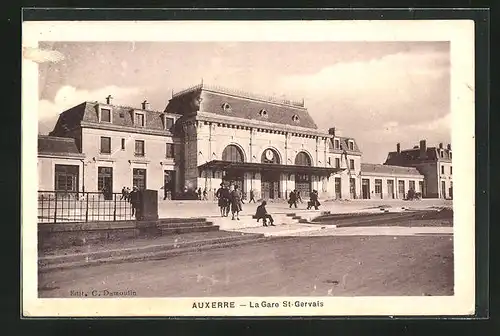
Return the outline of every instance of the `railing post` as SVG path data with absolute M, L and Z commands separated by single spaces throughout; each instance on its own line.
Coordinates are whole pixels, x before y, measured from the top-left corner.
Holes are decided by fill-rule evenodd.
M 116 203 L 117 199 L 116 201 L 117 194 L 112 194 L 114 195 L 113 199 L 114 197 L 114 210 L 113 217 L 113 221 L 116 221 Z
M 86 202 L 86 207 L 85 218 L 85 222 L 88 222 L 88 210 L 89 202 L 88 198 L 89 194 L 87 192 L 86 194 L 86 198 L 85 196 Z
M 54 215 L 54 223 L 56 223 L 57 219 L 57 191 L 55 191 L 55 200 Z

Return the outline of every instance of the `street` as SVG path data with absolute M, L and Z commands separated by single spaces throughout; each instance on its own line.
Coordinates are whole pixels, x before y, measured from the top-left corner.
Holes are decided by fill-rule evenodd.
M 183 255 L 163 260 L 95 266 L 48 272 L 39 274 L 39 297 L 71 297 L 71 291 L 133 291 L 140 297 L 249 296 L 396 296 L 453 295 L 453 244 L 452 235 L 386 236 L 330 236 L 277 238 L 265 242 L 211 250 Z

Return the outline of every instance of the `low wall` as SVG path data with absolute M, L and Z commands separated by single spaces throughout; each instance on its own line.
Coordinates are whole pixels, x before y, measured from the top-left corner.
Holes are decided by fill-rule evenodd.
M 82 246 L 91 243 L 106 241 L 113 241 L 130 239 L 149 236 L 155 236 L 160 234 L 156 221 L 138 222 L 134 220 L 128 221 L 104 222 L 71 223 L 55 224 L 42 223 L 38 225 L 38 249 L 43 250 L 55 248 L 62 248 L 70 246 Z

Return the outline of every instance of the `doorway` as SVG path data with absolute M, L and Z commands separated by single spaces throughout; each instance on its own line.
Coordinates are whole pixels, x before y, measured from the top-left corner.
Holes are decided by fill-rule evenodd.
M 106 200 L 111 200 L 113 197 L 113 168 L 111 167 L 98 167 L 98 191 L 103 193 L 105 201 Z
M 244 186 L 244 173 L 239 171 L 227 171 L 223 178 L 223 182 L 229 186 L 234 185 L 232 186 L 237 185 L 242 194 L 243 199 L 247 198 L 246 197 L 246 194 Z
M 351 199 L 356 199 L 356 187 L 355 178 L 350 178 L 350 195 Z
M 446 185 L 445 181 L 442 181 L 441 184 L 442 194 L 442 198 L 445 199 L 446 199 Z
M 337 177 L 335 177 L 335 198 L 339 200 L 341 199 L 341 178 Z
M 280 180 L 279 177 L 279 173 L 271 172 L 263 172 L 261 178 L 261 187 L 262 199 L 275 199 L 280 198 L 279 184 Z
M 169 199 L 173 199 L 173 195 L 175 195 L 176 189 L 176 172 L 174 171 L 165 170 L 164 173 L 164 200 Z
M 404 180 L 400 180 L 399 182 L 398 180 L 398 189 L 399 197 L 400 199 L 404 199 L 406 198 L 405 189 L 405 182 Z
M 394 181 L 392 180 L 387 180 L 388 197 L 390 199 L 394 199 Z
M 309 195 L 311 191 L 311 182 L 310 175 L 304 174 L 295 174 L 295 189 L 299 192 L 300 192 L 301 197 L 309 197 Z
M 363 199 L 370 199 L 370 183 L 369 179 L 362 179 L 362 195 Z

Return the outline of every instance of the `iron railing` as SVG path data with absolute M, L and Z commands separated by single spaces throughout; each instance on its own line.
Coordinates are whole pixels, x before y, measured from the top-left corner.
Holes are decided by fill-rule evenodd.
M 132 207 L 127 197 L 125 197 L 120 193 L 86 192 L 46 191 L 38 191 L 38 223 L 68 223 L 81 222 L 129 220 L 133 218 L 132 213 Z

